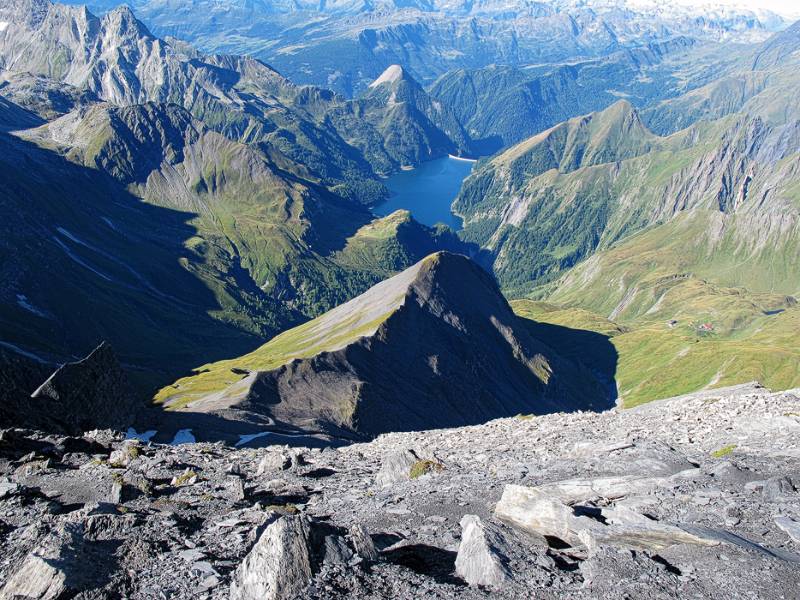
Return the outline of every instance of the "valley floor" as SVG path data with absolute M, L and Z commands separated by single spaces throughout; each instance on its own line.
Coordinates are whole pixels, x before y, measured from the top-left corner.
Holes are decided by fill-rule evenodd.
M 235 449 L 218 444 L 148 445 L 99 431 L 82 438 L 57 438 L 20 430 L 5 430 L 0 438 L 0 536 L 0 599 L 24 595 L 54 597 L 95 589 L 95 597 L 168 598 L 486 598 L 489 590 L 466 583 L 489 583 L 498 598 L 791 598 L 797 593 L 800 573 L 800 391 L 776 393 L 750 384 L 650 403 L 634 409 L 502 419 L 468 428 L 384 435 L 370 443 L 325 449 L 276 447 Z

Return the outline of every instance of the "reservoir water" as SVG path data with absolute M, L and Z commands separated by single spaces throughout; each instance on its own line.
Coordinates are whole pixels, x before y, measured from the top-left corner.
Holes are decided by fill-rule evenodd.
M 474 162 L 461 159 L 447 157 L 422 163 L 415 169 L 401 171 L 391 176 L 385 183 L 391 194 L 388 200 L 374 208 L 374 212 L 381 217 L 400 209 L 409 210 L 414 218 L 423 224 L 431 226 L 441 222 L 456 230 L 461 229 L 461 219 L 451 213 L 451 204 L 458 194 L 462 182 L 472 170 Z

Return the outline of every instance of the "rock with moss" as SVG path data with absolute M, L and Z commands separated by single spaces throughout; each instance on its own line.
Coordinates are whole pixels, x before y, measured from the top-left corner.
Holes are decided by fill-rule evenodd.
M 424 476 L 439 473 L 444 469 L 444 465 L 439 461 L 431 459 L 417 460 L 410 468 L 408 475 L 410 479 L 417 479 Z
M 386 487 L 391 485 L 396 482 L 405 481 L 411 478 L 411 470 L 420 460 L 415 451 L 410 449 L 396 450 L 388 453 L 381 459 L 381 466 L 375 478 L 375 484 L 379 487 Z
M 140 449 L 138 441 L 132 440 L 125 443 L 119 448 L 111 452 L 108 461 L 109 466 L 117 468 L 127 468 L 131 463 L 133 461 L 140 456 Z

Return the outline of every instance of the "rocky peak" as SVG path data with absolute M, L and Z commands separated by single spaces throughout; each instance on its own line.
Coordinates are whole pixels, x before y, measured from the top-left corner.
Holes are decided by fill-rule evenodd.
M 430 103 L 427 93 L 422 86 L 399 65 L 390 65 L 370 86 L 365 97 L 381 99 L 390 106 L 402 102 L 407 102 L 415 106 L 423 112 L 430 113 L 430 109 L 426 105 Z M 428 114 L 429 119 L 434 114 Z
M 51 0 L 0 0 L 0 16 L 3 20 L 7 20 L 12 22 L 25 24 L 31 27 L 35 27 L 42 23 L 53 6 Z
M 249 355 L 207 366 L 202 372 L 179 381 L 163 392 L 179 397 L 188 412 L 212 413 L 233 421 L 264 422 L 265 417 L 284 426 L 325 432 L 330 435 L 362 438 L 393 430 L 411 430 L 472 424 L 503 415 L 607 406 L 607 393 L 590 372 L 558 355 L 530 335 L 513 313 L 490 275 L 465 256 L 440 251 L 311 322 L 285 332 Z M 231 372 L 239 374 L 229 386 Z
M 105 15 L 102 20 L 104 26 L 109 34 L 115 34 L 121 37 L 132 37 L 136 38 L 147 37 L 152 38 L 153 36 L 144 24 L 136 18 L 131 8 L 127 5 L 121 5 Z
M 405 71 L 401 65 L 393 64 L 386 68 L 382 74 L 369 85 L 370 88 L 375 88 L 381 85 L 387 84 L 391 85 L 400 81 L 406 77 Z

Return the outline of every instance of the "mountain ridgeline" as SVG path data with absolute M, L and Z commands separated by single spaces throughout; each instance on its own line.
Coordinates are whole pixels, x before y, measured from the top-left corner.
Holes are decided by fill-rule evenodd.
M 798 331 L 797 295 L 800 290 L 800 275 L 794 259 L 800 249 L 798 183 L 800 113 L 792 89 L 796 80 L 800 30 L 794 26 L 740 55 L 716 81 L 639 110 L 624 100 L 606 109 L 556 125 L 481 163 L 466 181 L 453 207 L 464 219 L 463 238 L 482 247 L 481 261 L 495 272 L 506 294 L 542 302 L 519 301 L 513 306 L 522 314 L 557 325 L 586 328 L 608 336 L 618 352 L 617 382 L 621 400 L 626 406 L 695 389 L 757 379 L 781 389 L 798 385 L 798 355 L 791 341 Z M 566 339 L 566 346 L 552 344 L 567 355 L 577 349 Z
M 142 18 L 161 36 L 175 36 L 216 52 L 248 54 L 267 61 L 293 81 L 329 88 L 350 96 L 359 96 L 389 64 L 402 64 L 424 85 L 451 71 L 461 69 L 480 69 L 493 65 L 521 66 L 572 62 L 576 58 L 594 58 L 683 36 L 706 42 L 761 41 L 786 24 L 784 18 L 768 11 L 729 7 L 694 7 L 684 3 L 669 6 L 631 1 L 609 2 L 602 0 L 550 0 L 514 3 L 492 0 L 476 3 L 464 0 L 443 2 L 383 0 L 369 3 L 351 0 L 321 3 L 317 2 L 188 0 L 177 4 L 150 0 L 134 0 L 130 3 Z M 89 4 L 103 12 L 122 4 L 119 0 L 97 0 Z
M 324 433 L 333 437 L 368 438 L 392 430 L 414 430 L 475 424 L 501 416 L 606 407 L 613 401 L 606 382 L 583 366 L 561 357 L 530 334 L 503 298 L 490 276 L 467 257 L 438 252 L 316 319 L 285 332 L 248 355 L 198 368 L 195 374 L 161 390 L 157 399 L 170 409 L 196 413 L 211 413 L 226 419 Z
M 39 0 L 0 0 L 0 598 L 213 598 L 217 600 L 575 598 L 789 598 L 798 590 L 800 387 L 800 46 L 800 12 L 783 1 L 780 15 L 749 3 L 642 0 L 160 0 L 91 0 L 90 7 Z

